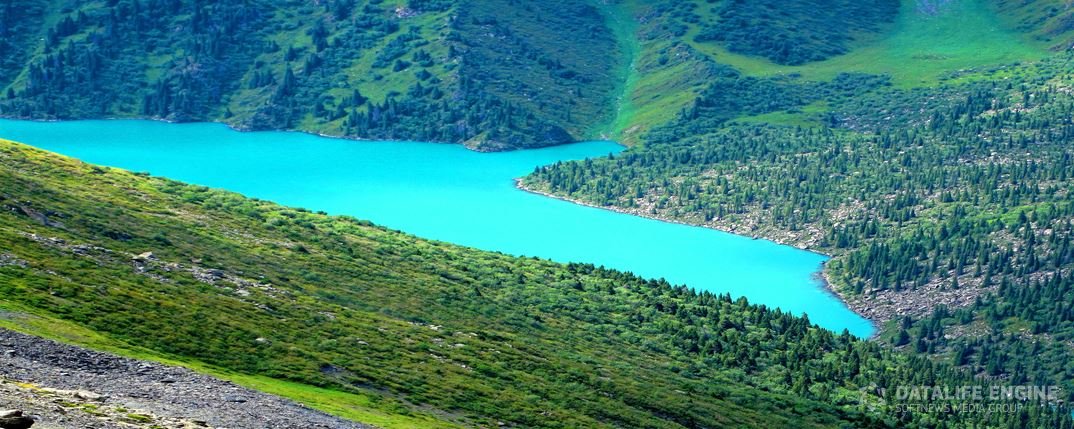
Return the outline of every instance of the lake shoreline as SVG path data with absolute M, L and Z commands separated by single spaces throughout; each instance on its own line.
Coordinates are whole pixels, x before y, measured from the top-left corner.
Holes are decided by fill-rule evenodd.
M 870 337 L 876 326 L 818 284 L 825 255 L 776 244 L 776 240 L 749 240 L 740 233 L 715 235 L 682 222 L 672 222 L 559 202 L 520 191 L 510 181 L 531 171 L 536 166 L 603 156 L 624 150 L 622 145 L 604 140 L 488 155 L 454 145 L 426 142 L 377 141 L 365 144 L 303 132 L 240 132 L 222 123 L 171 124 L 165 121 L 110 120 L 80 121 L 0 121 L 5 137 L 90 163 L 135 171 L 149 171 L 158 176 L 225 190 L 286 205 L 350 216 L 429 239 L 514 255 L 528 255 L 561 262 L 587 262 L 652 278 L 669 276 L 704 291 L 726 292 L 798 314 L 809 313 L 815 322 L 837 332 L 848 329 L 860 337 Z M 773 237 L 798 238 L 765 231 Z M 540 227 L 525 227 L 536 222 Z
M 179 121 L 158 117 L 150 117 L 134 115 L 128 117 L 122 116 L 111 116 L 107 117 L 70 119 L 54 118 L 45 119 L 15 115 L 0 114 L 0 118 L 5 120 L 50 123 L 85 121 L 149 121 L 176 125 L 193 124 L 218 124 L 236 132 L 245 133 L 275 132 L 286 133 L 298 133 L 312 135 L 325 138 L 362 142 L 403 142 L 426 143 L 449 145 L 456 145 L 478 153 L 497 153 L 540 149 L 589 142 L 595 140 L 576 140 L 558 143 L 528 147 L 515 147 L 499 145 L 477 145 L 471 144 L 467 141 L 452 142 L 429 140 L 420 140 L 380 139 L 329 133 L 321 131 L 296 128 L 262 129 L 256 129 L 217 119 L 211 119 L 191 121 Z M 610 140 L 597 140 L 601 141 L 612 141 Z
M 615 206 L 600 206 L 592 203 L 563 196 L 527 187 L 523 182 L 523 178 L 514 178 L 516 189 L 529 193 L 593 208 L 610 211 L 622 214 L 637 216 L 653 220 L 680 225 L 705 228 L 711 229 L 756 240 L 763 240 L 832 258 L 832 255 L 818 251 L 804 244 L 782 239 L 767 237 L 759 235 L 746 235 L 733 229 L 716 225 L 706 225 L 691 223 L 680 220 Z M 827 261 L 825 261 L 815 275 L 823 291 L 842 302 L 845 307 L 869 321 L 874 326 L 874 334 L 868 339 L 874 339 L 878 337 L 880 330 L 880 326 L 888 320 L 878 315 L 858 297 L 848 296 L 834 288 L 828 272 Z

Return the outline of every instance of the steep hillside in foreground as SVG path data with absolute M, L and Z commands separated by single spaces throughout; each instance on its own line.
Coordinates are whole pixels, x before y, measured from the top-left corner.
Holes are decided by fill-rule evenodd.
M 616 43 L 604 24 L 604 16 L 593 3 L 562 0 L 536 2 L 416 0 L 395 3 L 361 0 L 304 1 L 190 1 L 129 0 L 77 2 L 62 0 L 11 0 L 0 7 L 0 109 L 3 116 L 45 119 L 78 119 L 108 117 L 146 117 L 180 121 L 220 121 L 245 129 L 298 129 L 326 134 L 364 138 L 461 142 L 484 151 L 553 145 L 590 138 L 612 113 L 614 78 L 619 59 Z
M 872 403 L 871 387 L 974 383 L 966 374 L 814 327 L 807 320 L 745 303 L 589 266 L 516 258 L 425 241 L 347 218 L 334 218 L 243 198 L 238 195 L 92 166 L 4 141 L 0 151 L 0 307 L 4 326 L 190 364 L 268 391 L 284 394 L 331 411 L 387 427 L 513 426 L 522 427 L 815 427 L 968 424 L 974 418 L 996 427 L 1036 426 L 1071 427 L 1069 414 L 1034 405 L 1012 415 L 902 414 Z

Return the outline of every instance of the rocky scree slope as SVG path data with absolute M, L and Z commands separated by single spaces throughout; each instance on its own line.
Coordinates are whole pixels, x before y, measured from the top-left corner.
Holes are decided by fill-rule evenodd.
M 0 409 L 17 409 L 36 420 L 34 428 L 108 429 L 133 428 L 280 428 L 368 429 L 372 427 L 331 416 L 288 400 L 255 391 L 183 368 L 125 358 L 68 345 L 0 328 Z

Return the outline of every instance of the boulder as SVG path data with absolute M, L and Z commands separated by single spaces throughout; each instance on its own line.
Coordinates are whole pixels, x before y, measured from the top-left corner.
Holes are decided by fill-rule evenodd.
M 102 401 L 107 398 L 103 395 L 92 392 L 83 390 L 79 390 L 74 392 L 74 396 L 77 398 L 88 401 Z
M 29 429 L 35 422 L 32 418 L 23 415 L 22 411 L 18 410 L 0 410 L 0 429 Z
M 145 252 L 141 254 L 137 255 L 132 258 L 134 261 L 141 262 L 146 262 L 155 259 L 155 254 L 154 256 L 153 252 L 149 251 L 150 252 Z

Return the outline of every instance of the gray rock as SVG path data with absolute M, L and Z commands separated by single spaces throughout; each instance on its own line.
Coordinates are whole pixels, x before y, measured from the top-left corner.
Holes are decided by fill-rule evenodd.
M 151 251 L 149 252 L 145 252 L 141 254 L 137 255 L 132 258 L 135 261 L 142 262 L 146 262 L 155 259 L 155 255 Z
M 0 428 L 5 429 L 27 429 L 34 425 L 35 421 L 31 418 L 23 415 L 22 411 L 18 410 L 5 410 L 0 412 Z
M 93 401 L 97 402 L 105 400 L 108 397 L 93 392 L 82 390 L 74 392 L 74 396 L 77 398 L 89 401 Z
M 184 419 L 202 426 L 220 428 L 287 429 L 291 428 L 330 429 L 372 429 L 366 425 L 335 417 L 306 407 L 286 399 L 240 387 L 232 383 L 178 367 L 120 357 L 55 342 L 6 330 L 0 328 L 0 345 L 16 353 L 0 360 L 0 379 L 31 381 L 36 385 L 73 392 L 94 392 L 84 399 L 103 406 L 116 406 L 148 412 L 158 417 Z M 91 424 L 85 421 L 75 421 L 72 413 L 65 414 L 51 406 L 33 408 L 29 413 L 41 417 L 38 422 L 42 427 L 82 429 L 93 427 L 108 429 L 130 427 L 114 422 L 95 421 Z M 0 429 L 29 427 L 0 425 Z M 10 404 L 6 407 L 23 406 Z

